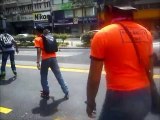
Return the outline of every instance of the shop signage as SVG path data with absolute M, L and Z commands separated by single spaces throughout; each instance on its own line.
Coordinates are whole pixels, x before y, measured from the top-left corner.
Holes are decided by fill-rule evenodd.
M 29 15 L 21 15 L 20 20 L 23 21 L 29 21 L 33 20 L 33 15 L 31 14 Z
M 82 18 L 78 18 L 78 23 L 97 23 L 97 21 L 98 21 L 96 17 L 82 17 L 84 18 L 80 17 Z
M 57 24 L 61 25 L 60 24 L 64 25 L 65 24 L 73 24 L 73 18 L 65 18 L 67 19 L 55 20 L 54 21 L 55 26 Z
M 58 25 L 63 24 L 61 25 L 68 24 L 72 24 L 70 23 L 75 24 L 88 24 L 97 23 L 98 21 L 96 17 L 86 17 L 82 18 L 69 18 L 56 20 L 55 18 L 54 22 L 55 26 L 57 23 Z
M 73 24 L 78 24 L 78 18 L 74 18 L 73 20 Z
M 33 13 L 34 21 L 41 21 L 48 20 L 48 16 L 50 15 L 50 12 L 41 12 L 37 13 Z

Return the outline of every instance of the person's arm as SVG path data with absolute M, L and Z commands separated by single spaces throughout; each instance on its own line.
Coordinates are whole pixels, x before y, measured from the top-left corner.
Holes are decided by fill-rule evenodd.
M 13 40 L 13 43 L 15 47 L 17 54 L 19 53 L 18 46 L 15 40 Z
M 40 71 L 40 65 L 41 53 L 41 49 L 39 48 L 37 48 L 37 67 Z
M 151 80 L 153 80 L 153 55 L 151 55 L 150 58 L 149 68 L 148 73 L 148 78 Z
M 92 115 L 96 107 L 95 97 L 96 97 L 99 87 L 100 80 L 101 78 L 101 74 L 103 66 L 103 61 L 101 60 L 97 60 L 93 58 L 91 58 L 91 61 L 89 73 L 87 85 L 87 106 L 86 111 L 89 117 L 92 117 Z

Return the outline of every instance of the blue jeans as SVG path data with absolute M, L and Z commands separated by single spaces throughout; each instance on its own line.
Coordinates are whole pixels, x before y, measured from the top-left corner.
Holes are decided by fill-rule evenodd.
M 100 115 L 99 120 L 144 120 L 145 116 L 147 115 L 150 110 L 151 106 L 151 100 L 149 88 L 143 88 L 145 89 L 141 89 L 132 91 L 119 91 L 107 90 L 106 96 L 102 111 Z
M 50 58 L 48 59 L 42 60 L 40 73 L 41 75 L 41 83 L 43 90 L 43 91 L 48 92 L 49 92 L 48 80 L 47 79 L 48 74 L 48 70 L 50 67 L 55 76 L 58 81 L 58 82 L 60 85 L 62 89 L 62 90 L 65 94 L 68 93 L 68 88 L 65 82 L 64 81 L 59 68 L 58 63 L 56 58 Z
M 12 71 L 16 71 L 15 62 L 15 55 L 14 57 L 15 53 L 14 51 L 9 51 L 7 52 L 3 52 L 2 55 L 2 60 L 1 71 L 2 75 L 5 75 L 5 69 L 7 60 L 10 55 L 10 60 Z

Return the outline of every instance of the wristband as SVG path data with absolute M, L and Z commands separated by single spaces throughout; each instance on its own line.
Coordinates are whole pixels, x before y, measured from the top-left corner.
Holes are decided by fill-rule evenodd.
M 35 62 L 38 63 L 40 62 Z

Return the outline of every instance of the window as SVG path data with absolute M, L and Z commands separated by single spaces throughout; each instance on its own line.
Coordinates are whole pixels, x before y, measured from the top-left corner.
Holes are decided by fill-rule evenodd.
M 40 2 L 39 7 L 41 10 L 41 4 Z
M 55 11 L 54 14 L 54 18 L 58 19 L 59 20 L 64 18 L 64 11 Z
M 37 9 L 37 4 L 34 4 L 34 8 Z
M 74 17 L 73 16 L 73 11 L 71 10 L 66 10 L 68 11 L 64 11 L 65 17 L 66 18 Z
M 31 5 L 29 5 L 27 6 L 28 10 L 31 10 Z
M 44 3 L 44 8 L 48 7 L 45 5 L 48 3 Z
M 47 7 L 50 7 L 50 2 L 47 2 Z
M 70 1 L 68 0 L 63 0 L 63 3 L 68 3 Z
M 95 11 L 94 7 L 90 7 L 92 8 L 86 8 L 86 16 L 95 16 Z
M 62 0 L 53 0 L 53 4 L 62 4 Z
M 82 9 L 75 9 L 74 14 L 75 12 L 75 17 L 82 17 Z

